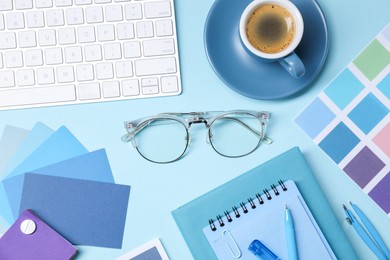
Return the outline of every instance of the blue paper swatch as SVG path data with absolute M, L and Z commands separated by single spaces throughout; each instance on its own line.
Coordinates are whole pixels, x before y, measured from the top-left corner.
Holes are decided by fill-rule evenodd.
M 45 222 L 62 235 L 73 244 L 117 248 L 121 248 L 122 244 L 130 190 L 130 186 L 69 178 L 49 176 L 44 175 L 27 173 L 25 176 L 20 211 L 21 213 L 26 209 L 31 209 L 41 217 Z
M 34 126 L 25 138 L 22 143 L 9 162 L 4 173 L 5 177 L 30 155 L 33 151 L 37 148 L 53 134 L 54 132 L 52 129 L 42 123 L 38 122 Z

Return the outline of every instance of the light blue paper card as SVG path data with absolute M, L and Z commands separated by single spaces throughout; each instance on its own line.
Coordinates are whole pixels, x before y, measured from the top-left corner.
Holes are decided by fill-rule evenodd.
M 35 150 L 16 168 L 6 177 L 8 178 L 22 174 L 38 168 L 42 167 L 62 161 L 88 152 L 84 146 L 78 141 L 66 127 L 61 127 Z M 12 224 L 18 216 L 18 214 L 14 215 L 11 214 L 10 208 L 7 196 L 4 196 L 5 192 L 1 192 L 2 185 L 0 185 L 0 212 L 7 222 Z
M 20 128 L 14 126 L 6 125 L 4 128 L 2 136 L 0 140 L 0 177 L 1 179 L 4 175 L 4 171 L 7 166 L 9 161 L 18 149 L 25 139 L 29 132 L 28 130 Z
M 62 126 L 35 150 L 16 168 L 6 177 L 8 178 L 13 177 L 30 171 L 35 169 L 56 163 L 88 152 L 86 148 L 80 143 L 66 127 Z
M 114 181 L 108 159 L 104 149 L 99 150 L 88 153 L 51 165 L 31 171 L 31 173 L 54 176 L 65 177 L 97 181 L 103 182 L 114 183 Z M 24 175 L 19 175 L 5 180 L 3 182 L 14 219 L 18 216 L 21 197 L 22 195 Z
M 37 122 L 28 134 L 12 158 L 9 162 L 4 173 L 5 177 L 30 155 L 31 153 L 45 141 L 55 132 L 47 126 L 40 122 Z
M 50 226 L 70 242 L 76 245 L 84 245 L 115 248 L 121 248 L 122 244 L 129 198 L 130 190 L 131 186 L 61 177 L 26 173 L 24 181 L 23 193 L 20 208 L 20 212 L 27 208 L 32 210 L 44 220 Z

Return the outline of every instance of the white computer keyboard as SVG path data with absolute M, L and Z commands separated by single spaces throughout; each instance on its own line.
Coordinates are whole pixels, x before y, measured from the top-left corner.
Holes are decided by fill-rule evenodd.
M 66 104 L 73 104 L 176 95 L 181 94 L 181 83 L 174 6 L 174 0 L 0 0 L 0 110 Z

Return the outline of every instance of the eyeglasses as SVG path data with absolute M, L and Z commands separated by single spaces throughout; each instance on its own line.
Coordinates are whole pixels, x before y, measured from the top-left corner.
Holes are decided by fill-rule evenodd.
M 269 112 L 262 112 L 242 110 L 233 110 L 235 111 L 218 112 L 214 111 L 210 112 L 170 113 L 163 113 L 153 116 L 143 118 L 133 121 L 125 121 L 125 127 L 128 133 L 121 138 L 123 142 L 131 142 L 133 146 L 139 153 L 145 159 L 155 163 L 168 163 L 176 161 L 183 157 L 190 143 L 190 137 L 189 130 L 193 124 L 203 123 L 207 129 L 207 141 L 217 153 L 223 156 L 232 158 L 241 157 L 249 154 L 256 150 L 262 142 L 269 144 L 273 141 L 265 136 L 265 132 L 269 118 Z

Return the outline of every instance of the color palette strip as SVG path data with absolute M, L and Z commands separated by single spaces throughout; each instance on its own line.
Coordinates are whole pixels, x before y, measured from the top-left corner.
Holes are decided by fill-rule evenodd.
M 352 179 L 390 216 L 390 157 L 390 29 L 390 23 L 370 43 L 297 117 L 295 121 L 320 148 Z

